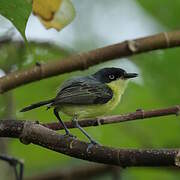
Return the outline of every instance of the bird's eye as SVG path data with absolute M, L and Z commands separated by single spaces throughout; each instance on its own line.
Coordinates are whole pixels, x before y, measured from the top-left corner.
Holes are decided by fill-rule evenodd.
M 109 74 L 109 79 L 112 80 L 116 79 L 115 78 L 115 76 L 111 74 L 110 76 Z

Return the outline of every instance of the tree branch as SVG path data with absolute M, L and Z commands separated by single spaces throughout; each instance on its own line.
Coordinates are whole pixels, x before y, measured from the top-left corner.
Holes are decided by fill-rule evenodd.
M 47 148 L 51 150 L 71 156 L 77 158 L 95 162 L 113 165 L 117 165 L 122 167 L 133 166 L 180 166 L 180 154 L 178 149 L 117 149 L 109 147 L 101 146 L 96 145 L 90 148 L 89 147 L 89 143 L 84 142 L 73 138 L 58 134 L 54 131 L 47 128 L 39 124 L 27 121 L 7 120 L 0 120 L 0 137 L 6 137 L 19 138 L 23 144 L 27 144 L 31 143 Z
M 52 171 L 44 173 L 30 177 L 25 178 L 25 180 L 63 180 L 82 180 L 87 179 L 85 180 L 91 179 L 98 176 L 107 174 L 108 173 L 113 173 L 118 171 L 119 173 L 120 169 L 120 168 L 113 166 L 97 164 L 93 164 L 89 165 L 82 165 L 77 167 L 73 167 L 66 169 L 56 169 Z
M 85 127 L 96 126 L 108 124 L 124 122 L 129 121 L 137 120 L 141 119 L 146 119 L 154 117 L 164 116 L 175 115 L 179 115 L 180 111 L 180 107 L 178 104 L 177 106 L 161 109 L 160 109 L 145 111 L 141 109 L 135 110 L 137 111 L 132 113 L 121 115 L 110 116 L 104 117 L 98 117 L 94 119 L 88 119 L 79 121 L 80 126 Z M 63 127 L 60 123 L 54 122 L 56 123 L 51 123 L 41 124 L 46 127 L 54 130 L 58 130 L 63 129 Z M 65 123 L 68 128 L 75 128 L 74 124 L 70 121 Z
M 132 55 L 150 51 L 160 49 L 170 48 L 180 46 L 180 31 L 175 31 L 173 32 L 166 32 L 142 38 L 126 41 L 116 44 L 97 49 L 87 52 L 82 53 L 59 60 L 36 66 L 20 72 L 15 72 L 1 78 L 0 79 L 0 93 L 3 93 L 7 91 L 28 83 L 36 81 L 53 76 L 60 74 L 77 70 L 82 70 L 86 69 L 91 66 L 104 62 L 114 59 Z

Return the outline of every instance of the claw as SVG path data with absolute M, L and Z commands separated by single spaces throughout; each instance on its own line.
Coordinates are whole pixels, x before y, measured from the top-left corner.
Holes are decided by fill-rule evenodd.
M 91 144 L 95 145 L 99 145 L 100 147 L 100 145 L 97 141 L 93 140 L 91 140 Z
M 70 133 L 66 133 L 64 136 L 70 137 L 75 139 L 78 138 L 74 135 Z
M 87 152 L 89 152 L 91 148 L 93 148 L 95 146 L 101 146 L 99 143 L 94 140 L 91 140 L 91 141 L 87 148 Z

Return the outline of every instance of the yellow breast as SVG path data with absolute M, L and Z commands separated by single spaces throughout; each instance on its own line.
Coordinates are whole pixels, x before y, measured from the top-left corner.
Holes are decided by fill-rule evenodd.
M 107 103 L 112 106 L 112 109 L 111 110 L 115 108 L 117 106 L 121 99 L 122 95 L 124 92 L 126 88 L 127 84 L 124 80 L 117 80 L 119 81 L 114 81 L 108 84 L 108 86 L 112 89 L 113 93 L 113 98 Z
M 122 80 L 116 80 L 118 81 L 114 81 L 108 84 L 107 85 L 111 88 L 113 92 L 113 96 L 112 99 L 105 104 L 91 105 L 69 105 L 65 105 L 60 108 L 60 111 L 70 116 L 78 115 L 76 116 L 80 119 L 85 118 L 89 118 L 98 116 L 107 114 L 108 112 L 112 110 L 117 106 L 121 99 L 122 94 L 123 94 L 127 84 L 126 81 Z

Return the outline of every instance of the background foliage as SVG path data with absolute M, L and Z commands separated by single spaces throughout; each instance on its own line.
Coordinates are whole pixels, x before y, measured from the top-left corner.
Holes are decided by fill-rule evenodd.
M 129 58 L 133 61 L 133 66 L 137 66 L 142 79 L 141 83 L 130 82 L 127 90 L 124 95 L 121 104 L 111 114 L 117 114 L 134 111 L 139 108 L 147 109 L 165 107 L 178 104 L 180 99 L 179 89 L 180 91 L 180 73 L 179 68 L 180 64 L 179 57 L 179 47 L 174 49 L 162 50 L 139 55 Z M 110 146 L 128 148 L 176 148 L 180 147 L 179 137 L 180 117 L 161 117 L 163 118 L 150 119 L 146 121 L 129 122 L 99 127 L 86 128 L 89 133 L 102 144 Z M 27 68 L 37 62 L 41 62 L 49 60 L 60 59 L 72 53 L 72 48 L 77 50 L 82 48 L 87 50 L 91 47 L 97 48 L 100 42 L 101 46 L 106 44 L 106 37 L 96 34 L 96 29 L 93 21 L 89 21 L 92 32 L 84 39 L 81 33 L 81 28 L 83 29 L 88 18 L 88 12 L 78 26 L 74 26 L 77 40 L 73 42 L 74 46 L 70 47 L 64 46 L 62 42 L 60 47 L 52 44 L 36 42 L 29 43 L 28 47 L 19 42 L 9 42 L 0 46 L 0 69 L 2 69 L 7 73 L 16 70 Z M 0 115 L 4 116 L 7 104 L 12 103 L 13 107 L 14 116 L 19 119 L 38 120 L 42 122 L 46 122 L 57 121 L 51 110 L 47 111 L 43 108 L 28 112 L 23 114 L 19 113 L 20 108 L 32 103 L 55 96 L 58 86 L 65 80 L 71 76 L 89 74 L 102 67 L 102 64 L 83 72 L 74 72 L 44 80 L 24 86 L 10 92 L 13 96 L 11 100 L 7 102 L 7 94 L 0 96 Z M 8 153 L 17 157 L 25 159 L 25 171 L 26 175 L 30 175 L 59 167 L 74 166 L 84 163 L 83 161 L 71 158 L 39 147 L 32 145 L 25 146 L 15 139 L 8 142 Z M 132 0 L 139 8 L 143 8 L 144 14 L 150 17 L 158 24 L 158 28 L 153 32 L 159 32 L 160 29 L 164 31 L 173 30 L 179 27 L 179 19 L 180 13 L 179 8 L 180 2 L 176 0 L 172 2 L 168 0 L 151 1 L 137 0 Z M 179 179 L 180 174 L 175 171 L 151 168 L 129 168 L 122 171 L 122 179 Z M 117 4 L 120 6 L 126 1 L 112 1 L 111 6 L 103 2 L 109 1 L 99 1 L 99 4 L 92 0 L 87 6 L 96 11 L 103 7 L 107 8 L 116 8 Z M 78 130 L 70 130 L 80 138 L 86 140 Z M 125 64 L 119 64 L 128 69 L 129 66 L 125 59 Z M 103 64 L 103 66 L 113 66 L 115 62 Z M 70 119 L 66 116 L 62 115 L 62 119 Z M 81 8 L 76 11 L 78 17 L 78 11 L 83 11 Z M 108 15 L 113 19 L 113 14 Z M 80 8 L 80 2 L 76 4 Z M 112 28 L 116 29 L 116 23 Z M 121 23 L 125 25 L 126 21 Z M 115 64 L 120 63 L 118 60 Z M 106 35 L 111 37 L 111 34 Z

